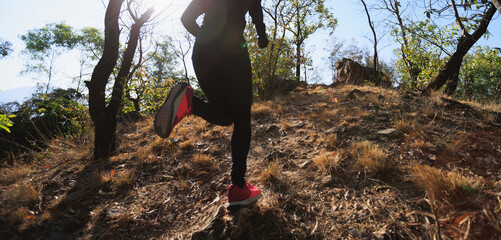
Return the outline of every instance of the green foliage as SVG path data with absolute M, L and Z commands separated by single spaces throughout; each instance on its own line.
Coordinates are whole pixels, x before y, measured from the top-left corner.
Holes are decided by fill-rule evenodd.
M 174 47 L 172 44 L 172 38 L 165 36 L 163 41 L 156 43 L 156 50 L 147 54 L 146 61 L 142 63 L 145 66 L 140 66 L 128 80 L 124 98 L 122 112 L 125 113 L 133 111 L 142 111 L 146 113 L 154 113 L 160 106 L 163 102 L 173 84 L 181 81 L 181 72 L 176 70 L 178 62 Z
M 146 90 L 143 100 L 144 104 L 143 112 L 152 114 L 156 112 L 160 108 L 168 94 L 170 90 L 175 83 L 175 80 L 171 78 L 162 81 L 158 81 L 155 77 L 150 81 L 153 82 L 147 86 L 149 86 Z
M 146 66 L 146 70 L 152 78 L 155 78 L 161 80 L 165 80 L 171 78 L 178 78 L 182 75 L 176 69 L 178 64 L 178 60 L 176 56 L 174 47 L 172 43 L 173 42 L 172 38 L 167 36 L 168 37 L 164 37 L 163 41 L 157 43 L 157 50 L 154 52 L 149 54 L 148 58 L 150 61 Z
M 427 20 L 410 23 L 404 26 L 411 34 L 407 34 L 407 48 L 402 44 L 400 49 L 396 49 L 395 53 L 399 58 L 396 63 L 397 75 L 400 80 L 400 86 L 410 89 L 420 89 L 425 87 L 438 72 L 438 70 L 445 62 L 447 56 L 456 43 L 453 34 L 455 27 L 449 27 L 444 29 L 440 29 L 429 20 Z M 403 43 L 399 27 L 395 27 L 392 32 L 392 35 L 397 42 Z M 402 57 L 402 52 L 404 52 L 409 62 L 412 62 L 412 69 L 408 68 Z M 413 71 L 413 75 L 417 76 L 417 81 L 413 87 L 412 84 L 409 71 Z
M 95 63 L 99 59 L 102 54 L 104 47 L 104 39 L 103 35 L 100 31 L 95 28 L 88 27 L 80 30 L 76 33 L 76 38 L 78 39 L 76 47 L 79 51 L 79 62 L 80 68 L 79 75 L 73 78 L 73 81 L 77 83 L 76 91 L 79 91 L 84 81 L 89 80 L 93 69 L 94 69 Z
M 498 49 L 492 49 L 487 46 L 482 47 L 477 46 L 472 53 L 467 54 L 464 59 L 460 72 L 460 82 L 455 96 L 465 99 L 480 101 L 489 101 L 487 100 L 501 101 L 501 51 Z
M 10 119 L 16 116 L 14 115 L 12 115 L 0 114 L 0 129 L 5 131 L 9 133 L 11 132 L 9 128 L 13 126 L 13 124 L 11 120 Z
M 294 79 L 294 72 L 293 70 L 295 65 L 292 41 L 285 38 L 280 38 L 270 39 L 270 43 L 267 48 L 259 49 L 257 45 L 257 34 L 252 27 L 247 27 L 247 31 L 245 33 L 247 41 L 247 46 L 252 64 L 253 79 L 255 91 L 260 98 L 265 99 L 272 97 L 277 91 L 274 81 L 278 79 L 283 80 Z
M 10 119 L 14 125 L 10 128 L 11 134 L 0 133 L 0 137 L 4 142 L 0 148 L 0 159 L 4 159 L 9 153 L 14 153 L 23 152 L 27 150 L 38 150 L 44 148 L 50 140 L 57 136 L 66 136 L 79 133 L 85 131 L 88 121 L 87 107 L 81 104 L 82 99 L 82 95 L 73 89 L 56 89 L 48 94 L 36 94 L 30 99 L 22 104 L 14 113 L 16 116 Z
M 5 41 L 2 39 L 0 39 L 0 59 L 7 56 L 12 53 L 13 49 L 12 50 L 12 45 L 9 41 Z
M 74 32 L 72 27 L 67 25 L 64 23 L 51 23 L 42 28 L 31 30 L 26 34 L 21 36 L 21 38 L 27 47 L 22 52 L 29 57 L 25 65 L 25 69 L 22 73 L 26 74 L 29 73 L 42 74 L 46 75 L 48 79 L 47 86 L 45 93 L 48 93 L 49 86 L 55 70 L 54 65 L 57 58 L 66 51 L 74 48 L 78 42 L 78 37 Z

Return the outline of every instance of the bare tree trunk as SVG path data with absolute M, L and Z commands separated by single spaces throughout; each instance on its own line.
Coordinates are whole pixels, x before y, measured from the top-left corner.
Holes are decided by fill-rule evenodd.
M 492 4 L 493 3 L 500 13 L 501 13 L 501 0 L 491 0 Z
M 112 96 L 108 107 L 105 103 L 105 87 L 118 59 L 119 37 L 120 32 L 118 22 L 121 6 L 124 0 L 110 0 L 105 17 L 105 46 L 102 57 L 95 68 L 90 82 L 86 82 L 89 89 L 89 108 L 90 114 L 95 126 L 95 133 L 94 154 L 93 159 L 97 160 L 111 155 L 116 149 L 116 122 L 117 114 L 123 99 L 124 86 L 131 67 L 133 58 L 137 45 L 140 29 L 153 13 L 153 9 L 149 9 L 138 19 L 132 16 L 135 22 L 132 26 L 130 31 L 128 44 L 124 54 L 123 60 L 113 88 Z
M 299 4 L 298 2 L 296 6 L 297 16 L 296 22 L 297 26 L 296 45 L 296 80 L 298 81 L 302 80 L 300 79 L 301 71 L 301 32 L 300 11 Z
M 369 25 L 372 31 L 374 39 L 374 52 L 373 63 L 374 61 L 373 72 L 374 78 L 373 80 L 375 83 L 379 81 L 378 70 L 378 60 L 377 41 L 377 37 L 374 26 L 373 22 L 371 20 L 370 15 L 365 2 L 363 1 L 365 0 L 361 0 L 364 6 L 366 14 L 367 14 Z M 367 79 L 370 81 L 371 81 L 371 79 Z
M 495 6 L 491 4 L 491 5 L 472 35 L 470 35 L 464 27 L 458 15 L 454 1 L 452 1 L 456 14 L 456 18 L 462 30 L 462 34 L 457 44 L 456 51 L 447 62 L 445 66 L 440 70 L 437 76 L 423 91 L 424 94 L 428 94 L 432 91 L 438 91 L 447 81 L 447 86 L 444 92 L 448 95 L 452 95 L 456 90 L 459 78 L 459 71 L 464 57 L 471 48 L 486 31 L 489 24 L 496 10 Z
M 411 80 L 411 89 L 415 89 L 417 86 L 417 77 L 421 71 L 416 65 L 416 64 L 407 57 L 406 50 L 409 49 L 409 45 L 407 37 L 407 30 L 404 25 L 400 10 L 400 2 L 395 0 L 389 0 L 389 5 L 385 0 L 384 3 L 386 4 L 386 8 L 396 16 L 401 33 L 403 42 L 400 49 L 402 56 L 402 58 L 409 73 L 409 76 Z
M 106 110 L 105 97 L 105 88 L 109 78 L 116 64 L 118 58 L 119 40 L 120 31 L 118 22 L 121 6 L 125 0 L 110 0 L 106 11 L 105 20 L 105 38 L 103 54 L 101 58 L 94 69 L 90 82 L 86 82 L 89 92 L 89 110 L 91 118 L 95 126 L 94 159 L 98 159 L 107 155 L 115 150 L 115 138 L 114 131 L 107 131 L 107 129 L 115 129 L 117 122 L 108 121 L 109 115 Z

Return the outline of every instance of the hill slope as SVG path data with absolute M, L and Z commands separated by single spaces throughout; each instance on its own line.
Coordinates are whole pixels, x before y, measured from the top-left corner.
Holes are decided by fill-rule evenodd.
M 249 154 L 247 180 L 262 189 L 264 197 L 254 206 L 230 214 L 224 207 L 231 163 L 229 147 L 231 128 L 211 125 L 196 117 L 190 117 L 179 124 L 170 139 L 159 139 L 153 132 L 151 119 L 136 123 L 123 123 L 119 130 L 119 154 L 105 161 L 94 163 L 89 161 L 91 135 L 77 141 L 54 141 L 51 148 L 38 158 L 44 159 L 32 167 L 20 166 L 0 170 L 0 239 L 297 239 L 430 239 L 439 232 L 443 238 L 497 239 L 501 233 L 501 117 L 499 106 L 483 107 L 438 96 L 426 97 L 410 92 L 401 93 L 377 88 L 347 86 L 339 88 L 311 85 L 272 101 L 255 103 L 253 107 L 253 129 L 251 150 Z

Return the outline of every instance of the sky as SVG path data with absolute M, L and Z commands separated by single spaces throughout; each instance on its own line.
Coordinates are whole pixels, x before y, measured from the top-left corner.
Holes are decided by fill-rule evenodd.
M 0 8 L 2 12 L 0 16 L 0 38 L 9 41 L 13 44 L 14 52 L 8 57 L 0 60 L 0 90 L 6 90 L 37 85 L 36 82 L 44 82 L 46 79 L 37 79 L 32 75 L 21 75 L 27 57 L 21 54 L 24 44 L 20 39 L 21 35 L 25 34 L 30 30 L 40 28 L 49 23 L 64 22 L 76 29 L 87 27 L 93 27 L 104 30 L 104 13 L 107 0 L 0 0 Z M 359 0 L 326 0 L 326 4 L 331 10 L 339 22 L 334 34 L 336 38 L 344 40 L 356 39 L 360 46 L 372 49 L 370 39 L 372 35 L 367 23 L 367 19 Z M 157 12 L 166 8 L 158 18 L 163 21 L 154 30 L 167 35 L 175 35 L 183 31 L 182 25 L 179 19 L 190 0 L 146 0 L 150 4 L 154 5 Z M 321 82 L 327 84 L 331 83 L 331 71 L 327 62 L 328 50 L 332 43 L 326 31 L 317 31 L 307 42 L 307 48 L 312 54 L 314 67 Z M 53 82 L 57 87 L 73 86 L 69 78 L 77 75 L 78 67 L 76 58 L 68 55 L 58 59 L 56 75 Z M 501 47 L 501 19 L 498 12 L 488 28 L 492 35 L 488 41 L 482 39 L 480 44 L 495 47 Z M 380 56 L 385 60 L 389 61 L 394 58 L 392 50 L 397 46 L 393 44 L 389 35 L 380 43 Z

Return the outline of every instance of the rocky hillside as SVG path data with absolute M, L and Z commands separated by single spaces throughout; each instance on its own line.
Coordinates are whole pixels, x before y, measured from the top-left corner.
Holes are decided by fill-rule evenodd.
M 34 165 L 0 169 L 0 239 L 498 239 L 501 234 L 501 106 L 461 102 L 441 96 L 426 97 L 412 92 L 400 92 L 378 88 L 347 86 L 336 88 L 310 84 L 269 102 L 256 102 L 253 107 L 252 147 L 249 154 L 247 180 L 261 188 L 264 195 L 256 205 L 229 213 L 224 206 L 231 162 L 229 145 L 232 129 L 209 124 L 197 117 L 190 117 L 179 124 L 170 139 L 161 139 L 154 134 L 151 119 L 135 123 L 122 123 L 119 128 L 119 154 L 101 162 L 89 162 L 91 151 L 90 136 L 54 141 L 48 151 L 35 156 L 37 160 Z

